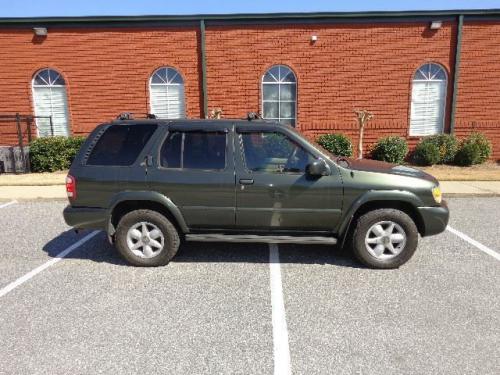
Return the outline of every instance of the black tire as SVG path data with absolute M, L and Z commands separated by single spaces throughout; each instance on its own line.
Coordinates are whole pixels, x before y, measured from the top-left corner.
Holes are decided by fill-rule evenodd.
M 377 209 L 360 216 L 356 223 L 352 238 L 352 247 L 355 257 L 362 263 L 370 268 L 383 269 L 389 269 L 398 268 L 409 260 L 413 255 L 416 250 L 418 243 L 418 230 L 412 218 L 402 211 L 395 209 Z M 383 221 L 391 221 L 397 224 L 404 230 L 406 237 L 406 243 L 400 253 L 393 257 L 388 259 L 380 259 L 376 257 L 369 252 L 365 243 L 366 236 L 371 227 L 377 223 Z
M 123 216 L 119 222 L 115 235 L 115 245 L 122 257 L 129 263 L 135 266 L 154 267 L 167 265 L 177 252 L 180 242 L 179 235 L 175 227 L 164 215 L 152 210 L 141 209 L 130 212 Z M 134 254 L 127 244 L 127 233 L 131 227 L 140 222 L 147 222 L 155 225 L 160 230 L 164 237 L 164 245 L 160 252 L 155 256 L 151 258 L 143 258 Z

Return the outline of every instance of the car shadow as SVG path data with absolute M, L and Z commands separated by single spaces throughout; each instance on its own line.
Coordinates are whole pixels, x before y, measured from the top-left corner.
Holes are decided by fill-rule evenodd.
M 269 248 L 267 244 L 206 242 L 182 242 L 176 255 L 171 263 L 222 263 L 226 262 L 237 263 L 269 263 Z M 366 268 L 354 260 L 351 254 L 348 250 L 326 245 L 313 245 L 279 244 L 279 258 L 281 264 L 309 264 L 330 265 L 354 268 Z M 104 232 L 101 232 L 68 254 L 65 258 L 87 260 L 99 263 L 107 263 L 119 266 L 129 266 L 118 253 L 114 246 L 110 245 Z M 68 230 L 55 237 L 43 246 L 43 250 L 51 257 L 58 257 L 60 253 L 90 233 L 89 231 L 83 231 L 77 234 L 74 230 Z
M 265 263 L 269 263 L 269 248 L 267 244 L 238 243 L 200 242 L 186 242 L 182 243 L 176 256 L 172 262 L 196 263 L 211 262 Z M 364 268 L 364 266 L 356 262 L 352 257 L 349 251 L 332 246 L 324 245 L 313 245 L 279 244 L 279 260 L 281 264 L 307 264 L 332 265 L 355 268 Z
M 89 240 L 82 244 L 63 258 L 70 259 L 77 259 L 88 260 L 100 263 L 107 263 L 124 266 L 128 265 L 120 256 L 116 250 L 108 241 L 104 232 L 100 232 Z M 51 257 L 55 258 L 60 257 L 60 253 L 68 248 L 92 232 L 90 231 L 81 231 L 77 233 L 73 230 L 67 230 L 56 237 L 52 239 L 43 246 L 43 250 Z

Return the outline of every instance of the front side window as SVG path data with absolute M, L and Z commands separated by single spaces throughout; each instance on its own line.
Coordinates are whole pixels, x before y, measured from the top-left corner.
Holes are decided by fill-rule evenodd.
M 282 133 L 268 132 L 241 133 L 241 140 L 246 168 L 251 171 L 274 173 L 283 173 L 287 172 L 296 173 L 304 173 L 308 164 L 315 160 L 315 157 L 307 151 L 300 145 Z
M 447 76 L 444 68 L 440 65 L 433 63 L 427 63 L 420 67 L 414 75 L 412 83 L 411 118 L 410 119 L 410 136 L 424 136 L 442 133 L 444 129 L 444 123 L 446 102 Z
M 209 170 L 221 170 L 225 168 L 226 160 L 226 133 L 222 132 L 181 132 L 175 131 L 169 133 L 160 151 L 160 163 L 163 168 L 179 168 Z
M 169 67 L 163 67 L 156 70 L 150 78 L 150 91 L 151 113 L 155 115 L 159 118 L 172 119 L 185 118 L 184 83 L 183 78 L 176 69 Z
M 86 165 L 103 166 L 128 166 L 133 164 L 137 159 L 142 150 L 157 128 L 157 124 L 144 124 L 142 125 L 112 125 L 107 128 L 96 143 L 87 159 Z
M 56 70 L 50 69 L 43 69 L 36 74 L 33 79 L 32 84 L 35 115 L 43 117 L 35 119 L 39 137 L 50 136 L 68 136 L 70 132 L 69 129 L 70 126 L 69 121 L 67 97 L 65 80 Z
M 295 126 L 296 120 L 296 97 L 297 85 L 295 75 L 291 69 L 283 65 L 277 65 L 270 68 L 262 77 L 262 110 L 263 118 L 278 121 L 288 125 Z

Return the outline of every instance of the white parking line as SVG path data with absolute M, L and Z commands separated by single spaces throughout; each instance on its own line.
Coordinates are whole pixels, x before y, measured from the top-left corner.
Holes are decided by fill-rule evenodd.
M 270 244 L 269 247 L 270 278 L 272 313 L 273 335 L 274 361 L 274 375 L 287 375 L 291 374 L 290 357 L 287 327 L 283 296 L 279 254 L 278 246 L 275 244 Z
M 500 261 L 500 254 L 477 241 L 471 238 L 465 234 L 449 226 L 447 226 L 447 230 L 452 233 L 456 235 L 477 248 L 482 251 Z
M 27 281 L 33 277 L 47 268 L 55 264 L 61 260 L 73 251 L 92 238 L 100 232 L 97 231 L 93 231 L 72 245 L 56 255 L 56 257 L 50 260 L 9 284 L 0 290 L 0 297 L 2 297 L 14 289 Z
M 19 203 L 15 200 L 8 202 L 0 205 L 0 209 L 3 208 L 7 207 L 14 204 Z

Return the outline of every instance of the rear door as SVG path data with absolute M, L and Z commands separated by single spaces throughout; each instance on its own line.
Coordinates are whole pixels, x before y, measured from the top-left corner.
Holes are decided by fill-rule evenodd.
M 253 130 L 248 126 L 237 127 L 235 144 L 237 165 L 236 224 L 238 228 L 260 231 L 332 231 L 339 221 L 342 205 L 342 181 L 334 167 L 330 176 L 312 177 L 305 173 L 306 165 L 321 156 L 306 146 L 302 138 L 277 126 L 267 125 Z
M 232 122 L 210 122 L 204 121 L 199 123 L 194 122 L 176 122 L 169 125 L 167 130 L 158 143 L 157 149 L 154 153 L 153 167 L 148 169 L 147 179 L 151 190 L 158 191 L 170 199 L 180 210 L 188 226 L 193 229 L 199 228 L 227 228 L 234 227 L 235 221 L 235 177 L 233 155 L 231 138 Z

